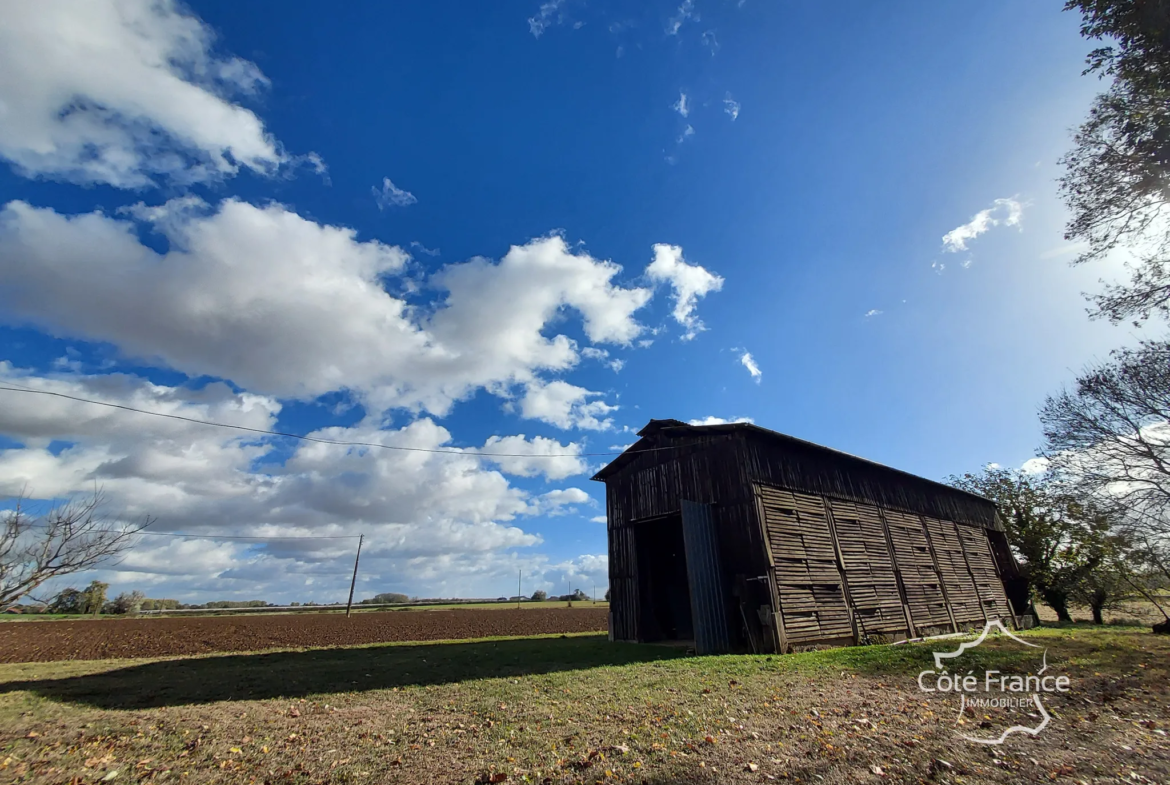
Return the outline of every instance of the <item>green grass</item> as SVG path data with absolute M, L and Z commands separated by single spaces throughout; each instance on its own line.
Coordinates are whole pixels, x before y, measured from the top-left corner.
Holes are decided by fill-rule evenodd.
M 0 665 L 0 777 L 33 782 L 96 781 L 118 770 L 117 781 L 247 782 L 470 782 L 489 773 L 506 773 L 511 781 L 760 782 L 762 774 L 808 782 L 878 781 L 870 767 L 879 766 L 890 781 L 928 779 L 932 759 L 944 758 L 974 782 L 1016 782 L 1021 771 L 990 761 L 1038 761 L 1042 777 L 1069 765 L 1086 781 L 1117 776 L 1112 759 L 1154 781 L 1168 781 L 1165 760 L 1129 754 L 1120 745 L 1155 751 L 1162 738 L 1136 720 L 1165 724 L 1170 640 L 1139 628 L 1074 626 L 1025 632 L 1024 636 L 1047 649 L 1049 664 L 1074 678 L 1076 698 L 1056 707 L 1059 721 L 1047 735 L 994 752 L 957 746 L 946 711 L 916 691 L 915 674 L 932 666 L 932 650 L 954 649 L 956 641 L 846 648 L 787 655 L 686 656 L 674 647 L 611 643 L 592 634 L 236 654 L 149 661 L 89 661 Z M 1036 654 L 1000 638 L 970 653 L 964 668 L 1021 666 Z

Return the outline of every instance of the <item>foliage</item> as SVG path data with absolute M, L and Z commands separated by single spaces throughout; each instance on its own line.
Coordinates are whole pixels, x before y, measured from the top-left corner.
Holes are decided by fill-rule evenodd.
M 177 600 L 171 599 L 157 599 L 147 598 L 142 601 L 141 609 L 145 611 L 173 610 L 179 608 L 180 604 Z
M 547 600 L 547 593 L 543 590 L 537 590 L 532 593 L 531 600 L 537 602 L 541 602 Z
M 409 598 L 406 594 L 389 592 L 390 593 L 379 593 L 372 598 L 361 600 L 360 604 L 399 604 L 409 602 Z
M 99 615 L 105 607 L 108 584 L 94 579 L 84 591 L 84 600 L 83 613 L 95 615 Z
M 0 527 L 0 609 L 6 608 L 32 592 L 48 580 L 93 568 L 115 557 L 133 543 L 133 535 L 151 522 L 147 519 L 138 527 L 114 527 L 101 513 L 103 498 L 99 490 L 86 500 L 57 506 L 40 518 L 31 518 L 26 511 L 22 499 L 17 499 L 13 509 L 7 511 Z
M 66 588 L 57 594 L 51 601 L 48 607 L 48 612 L 58 614 L 80 614 L 84 612 L 86 599 L 85 594 L 74 588 Z
M 1086 72 L 1113 78 L 1109 88 L 1095 99 L 1089 116 L 1074 136 L 1074 148 L 1061 160 L 1067 170 L 1060 183 L 1061 193 L 1073 214 L 1066 228 L 1066 239 L 1087 244 L 1076 263 L 1098 260 L 1116 248 L 1124 248 L 1136 254 L 1127 285 L 1113 285 L 1096 298 L 1097 314 L 1116 322 L 1129 318 L 1145 320 L 1152 314 L 1170 317 L 1170 239 L 1167 209 L 1170 205 L 1170 8 L 1166 3 L 1137 0 L 1070 0 L 1065 9 L 1079 9 L 1083 15 L 1082 34 L 1087 38 L 1112 42 L 1089 53 Z
M 1066 492 L 1049 476 L 1041 476 L 989 466 L 980 473 L 948 478 L 953 486 L 982 495 L 996 502 L 1004 523 L 1009 544 L 1022 563 L 1022 571 L 1032 591 L 1055 611 L 1062 622 L 1072 622 L 1068 607 L 1084 580 L 1106 560 L 1105 543 L 1110 529 L 1108 516 L 1085 506 Z
M 119 594 L 113 602 L 112 612 L 116 614 L 137 615 L 142 611 L 146 597 L 141 591 L 135 590 L 129 593 L 124 592 Z

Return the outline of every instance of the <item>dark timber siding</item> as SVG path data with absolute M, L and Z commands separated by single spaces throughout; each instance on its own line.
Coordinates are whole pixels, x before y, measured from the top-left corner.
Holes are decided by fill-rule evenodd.
M 988 543 L 989 530 L 1000 530 L 992 502 L 906 473 L 748 425 L 691 427 L 676 421 L 651 421 L 637 442 L 595 477 L 606 482 L 612 631 L 615 640 L 644 641 L 653 631 L 638 628 L 645 611 L 639 589 L 639 553 L 653 546 L 658 523 L 679 515 L 683 500 L 709 505 L 717 536 L 720 567 L 727 590 L 726 608 L 733 645 L 739 648 L 844 643 L 880 635 L 894 638 L 959 628 L 1010 615 L 1002 580 L 1014 565 L 998 540 Z

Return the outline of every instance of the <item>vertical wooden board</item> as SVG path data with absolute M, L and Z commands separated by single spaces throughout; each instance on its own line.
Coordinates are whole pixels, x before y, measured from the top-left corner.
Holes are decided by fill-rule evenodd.
M 851 614 L 845 599 L 826 511 L 822 498 L 806 494 L 800 494 L 768 486 L 759 486 L 759 495 L 772 562 L 785 635 L 788 642 L 797 645 L 853 636 Z
M 931 541 L 955 621 L 960 624 L 983 623 L 986 619 L 981 607 L 975 585 L 970 574 L 959 537 L 952 522 L 926 517 L 924 521 Z
M 976 585 L 976 590 L 985 613 L 990 618 L 1006 619 L 1012 616 L 1002 580 L 997 572 L 994 559 L 986 530 L 980 527 L 957 524 L 960 540 Z
M 875 506 L 829 499 L 849 591 L 860 630 L 863 634 L 906 631 L 907 626 L 893 564 L 886 542 L 884 529 L 880 514 Z
M 890 537 L 901 572 L 912 619 L 917 628 L 949 626 L 951 622 L 942 590 L 941 582 L 932 557 L 922 521 L 918 516 L 894 510 L 881 510 L 889 526 Z

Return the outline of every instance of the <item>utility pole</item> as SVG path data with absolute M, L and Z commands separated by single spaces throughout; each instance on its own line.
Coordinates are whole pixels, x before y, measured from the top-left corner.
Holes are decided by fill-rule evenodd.
M 346 610 L 346 617 L 350 616 L 357 574 L 361 548 L 364 537 L 364 533 L 359 536 L 359 542 L 355 558 L 355 562 Z
M 521 588 L 522 576 L 522 570 L 523 569 L 519 570 L 518 579 L 517 604 L 517 608 L 520 609 L 521 607 L 521 602 L 522 592 Z

